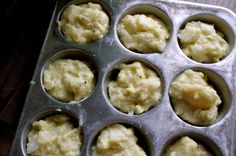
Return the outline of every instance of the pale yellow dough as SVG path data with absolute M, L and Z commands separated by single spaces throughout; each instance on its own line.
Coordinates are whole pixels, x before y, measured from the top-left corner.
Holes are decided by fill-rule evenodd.
M 215 30 L 214 25 L 207 24 L 199 21 L 193 21 L 188 23 L 187 23 L 184 29 L 179 32 L 178 37 L 180 41 L 182 50 L 187 56 L 196 61 L 204 63 L 214 63 L 219 61 L 229 53 L 229 45 L 224 39 L 224 35 L 220 32 Z
M 163 52 L 167 43 L 169 36 L 168 28 L 167 27 L 162 20 L 159 19 L 153 15 L 137 14 L 135 15 L 127 15 L 123 18 L 119 24 L 117 29 L 119 37 L 121 41 L 124 45 L 127 48 L 131 50 L 136 51 L 143 53 L 162 52 Z
M 102 130 L 99 136 L 98 137 L 96 144 L 93 148 L 92 151 L 92 156 L 146 156 L 146 154 L 142 148 L 137 144 L 137 137 L 135 136 L 132 128 L 127 128 L 124 126 L 120 124 L 114 124 Z
M 107 33 L 109 26 L 109 18 L 105 12 L 103 10 L 100 4 L 95 4 L 90 2 L 87 4 L 82 4 L 77 6 L 75 5 L 70 5 L 66 8 L 62 14 L 61 20 L 59 22 L 59 26 L 66 38 L 71 41 L 84 44 L 85 43 L 89 43 L 97 40 L 101 38 Z
M 79 128 L 75 128 L 67 115 L 62 114 L 58 114 L 46 118 L 43 120 L 33 122 L 33 123 L 28 135 L 27 152 L 30 156 L 79 156 L 81 147 L 82 145 L 82 137 Z
M 214 156 L 204 148 L 201 144 L 197 144 L 195 141 L 190 138 L 186 136 L 185 136 L 183 137 L 182 137 L 174 143 L 167 148 L 163 156 Z
M 108 87 L 109 97 L 113 106 L 114 106 L 123 112 L 133 114 L 133 113 L 138 114 L 140 114 L 148 110 L 152 107 L 156 105 L 161 96 L 162 88 L 161 81 L 157 74 L 152 70 L 147 67 L 142 63 L 137 61 L 131 64 L 127 64 L 123 63 L 118 66 L 119 71 L 118 76 L 116 81 L 110 81 L 108 85 Z
M 218 114 L 218 107 L 221 103 L 221 100 L 217 93 L 212 86 L 207 83 L 207 78 L 202 72 L 198 72 L 190 70 L 186 70 L 186 71 L 177 77 L 172 83 L 170 87 L 169 94 L 171 98 L 172 103 L 175 113 L 185 120 L 193 124 L 200 125 L 207 125 L 212 123 L 217 118 Z
M 49 64 L 44 71 L 43 80 L 43 84 L 47 92 L 52 96 L 57 99 L 65 102 L 69 102 L 78 101 L 86 97 L 91 93 L 95 86 L 95 79 L 94 74 L 86 63 L 78 60 L 64 59 L 60 59 Z

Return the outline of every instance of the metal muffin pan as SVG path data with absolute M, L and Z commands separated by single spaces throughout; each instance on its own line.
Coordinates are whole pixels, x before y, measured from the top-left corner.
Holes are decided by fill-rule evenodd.
M 10 155 L 14 156 L 19 155 L 27 155 L 26 150 L 27 136 L 31 123 L 52 114 L 64 112 L 71 116 L 81 125 L 83 136 L 83 145 L 81 151 L 81 156 L 90 156 L 92 148 L 100 131 L 105 127 L 114 123 L 122 123 L 129 126 L 134 126 L 140 137 L 142 144 L 146 144 L 145 150 L 148 155 L 153 156 L 160 156 L 168 145 L 174 140 L 181 136 L 186 135 L 191 137 L 204 145 L 217 156 L 236 156 L 236 118 L 234 115 L 236 112 L 236 95 L 234 97 L 236 84 L 236 63 L 235 44 L 236 46 L 235 35 L 236 17 L 233 12 L 221 7 L 179 1 L 131 0 L 77 0 L 73 1 L 61 0 L 57 2 L 41 52 L 22 113 L 15 138 L 11 148 Z M 107 84 L 116 65 L 122 62 L 128 62 L 138 60 L 142 61 L 155 70 L 161 78 L 163 85 L 162 97 L 156 106 L 141 115 L 130 115 L 122 113 L 112 106 L 109 100 L 107 92 Z M 192 69 L 204 72 L 217 90 L 222 99 L 223 103 L 219 110 L 219 115 L 216 121 L 212 124 L 208 126 L 198 126 L 192 125 L 184 121 L 177 116 L 172 108 L 168 92 L 171 83 L 176 77 L 186 69 Z M 45 65 L 49 62 L 60 57 L 78 57 L 90 61 L 97 78 L 96 87 L 89 97 L 73 104 L 66 104 L 52 98 L 47 94 L 42 85 L 42 76 Z M 119 22 L 124 15 L 136 13 L 152 13 L 164 20 L 169 28 L 170 34 L 169 40 L 164 52 L 160 53 L 142 54 L 133 52 L 125 48 L 119 40 L 116 29 Z M 67 5 L 73 3 L 77 4 L 91 2 L 100 3 L 110 18 L 110 25 L 108 33 L 101 39 L 95 42 L 87 44 L 79 44 L 67 41 L 59 29 L 57 21 L 60 19 L 60 14 Z M 215 24 L 216 28 L 223 32 L 227 41 L 230 45 L 230 54 L 217 63 L 209 64 L 199 63 L 190 59 L 184 55 L 179 46 L 177 36 L 179 29 L 183 28 L 184 24 L 192 20 L 199 20 Z

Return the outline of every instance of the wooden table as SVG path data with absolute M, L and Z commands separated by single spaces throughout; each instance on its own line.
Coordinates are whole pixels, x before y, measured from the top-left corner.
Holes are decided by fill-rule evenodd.
M 38 56 L 45 36 L 50 19 L 56 0 L 37 1 L 37 2 L 29 0 L 9 0 L 0 6 L 0 13 L 3 26 L 1 35 L 1 39 L 4 39 L 0 47 L 0 67 L 1 71 L 0 78 L 0 145 L 0 156 L 5 156 L 7 155 L 13 139 L 18 121 L 23 105 L 34 69 L 36 65 Z M 223 6 L 230 9 L 236 13 L 236 0 L 184 0 L 187 1 L 196 2 L 216 5 Z
M 230 9 L 236 13 L 236 0 L 182 0 L 185 1 L 193 2 L 202 3 L 214 5 L 222 6 L 227 8 Z

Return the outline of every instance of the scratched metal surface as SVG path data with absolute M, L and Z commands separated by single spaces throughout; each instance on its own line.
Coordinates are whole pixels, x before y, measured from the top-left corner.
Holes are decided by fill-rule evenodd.
M 203 144 L 217 156 L 235 156 L 235 150 L 236 140 L 235 138 L 236 120 L 235 116 L 236 110 L 234 93 L 236 84 L 235 77 L 235 45 L 235 34 L 236 20 L 234 13 L 226 9 L 219 7 L 207 5 L 177 1 L 131 0 L 114 1 L 110 0 L 98 1 L 100 0 L 90 0 L 101 4 L 110 17 L 111 22 L 108 33 L 100 40 L 92 43 L 81 45 L 67 41 L 59 31 L 57 21 L 59 18 L 61 10 L 69 3 L 69 0 L 59 0 L 55 9 L 51 21 L 32 81 L 31 85 L 19 123 L 16 135 L 10 153 L 11 156 L 22 155 L 27 155 L 26 150 L 26 144 L 27 136 L 31 123 L 53 113 L 63 111 L 74 117 L 78 121 L 82 127 L 83 133 L 83 146 L 81 150 L 81 155 L 85 156 L 89 156 L 95 139 L 101 129 L 110 124 L 119 122 L 134 126 L 144 138 L 147 146 L 146 151 L 148 155 L 159 156 L 170 142 L 183 135 L 188 135 Z M 118 63 L 133 60 L 141 60 L 151 67 L 158 71 L 162 78 L 163 86 L 163 93 L 161 99 L 157 105 L 149 111 L 140 115 L 128 115 L 120 112 L 111 106 L 110 102 L 107 95 L 107 81 L 112 70 Z M 186 123 L 177 116 L 172 109 L 168 92 L 170 84 L 175 77 L 186 69 L 193 69 L 204 72 L 220 94 L 223 102 L 219 112 L 219 116 L 215 122 L 208 126 L 196 126 Z M 44 67 L 48 62 L 61 57 L 80 57 L 91 60 L 97 74 L 97 81 L 96 88 L 88 98 L 74 104 L 64 104 L 48 96 L 42 86 L 42 74 Z M 171 36 L 163 53 L 141 54 L 135 53 L 128 50 L 120 43 L 116 31 L 117 24 L 124 15 L 134 13 L 151 13 L 155 14 L 164 20 L 170 29 Z M 190 20 L 200 20 L 214 23 L 217 28 L 224 33 L 231 47 L 230 54 L 220 62 L 212 64 L 204 64 L 193 61 L 184 55 L 178 45 L 177 34 L 182 25 Z M 78 4 L 88 2 L 88 0 L 70 2 Z

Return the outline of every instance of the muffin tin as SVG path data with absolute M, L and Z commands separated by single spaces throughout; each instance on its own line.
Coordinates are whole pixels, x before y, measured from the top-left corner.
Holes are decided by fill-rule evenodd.
M 53 114 L 62 112 L 68 114 L 77 121 L 82 128 L 83 136 L 83 145 L 81 151 L 81 156 L 89 156 L 99 133 L 103 128 L 114 123 L 122 123 L 125 125 L 132 126 L 140 137 L 146 153 L 151 156 L 160 156 L 168 145 L 174 140 L 184 135 L 189 136 L 202 144 L 216 156 L 232 156 L 236 155 L 236 118 L 234 115 L 236 112 L 236 95 L 234 97 L 236 84 L 236 71 L 235 36 L 236 17 L 234 13 L 224 8 L 220 7 L 179 1 L 131 0 L 77 0 L 73 1 L 61 0 L 57 2 L 41 52 L 30 87 L 23 111 L 20 119 L 17 131 L 10 153 L 11 156 L 22 155 L 27 155 L 26 150 L 27 136 L 32 122 Z M 162 97 L 154 108 L 140 115 L 131 115 L 123 113 L 114 108 L 109 100 L 107 90 L 107 84 L 113 71 L 119 63 L 136 61 L 134 60 L 139 60 L 145 63 L 154 69 L 161 78 L 163 87 Z M 219 109 L 219 115 L 216 121 L 208 126 L 199 126 L 188 124 L 177 116 L 172 108 L 168 92 L 171 82 L 181 73 L 187 69 L 193 69 L 205 73 L 217 90 L 223 101 L 222 105 Z M 83 60 L 89 60 L 97 77 L 96 87 L 89 97 L 77 102 L 66 104 L 55 99 L 48 95 L 43 86 L 42 81 L 43 70 L 47 64 L 58 58 L 79 58 Z M 163 53 L 142 54 L 133 52 L 125 48 L 119 40 L 116 29 L 119 22 L 126 14 L 135 14 L 138 13 L 150 13 L 155 15 L 162 19 L 169 28 L 170 38 Z M 230 46 L 230 53 L 218 63 L 208 64 L 204 64 L 193 61 L 183 54 L 178 44 L 177 33 L 183 27 L 185 23 L 193 20 L 199 20 L 209 23 L 213 23 L 217 29 L 224 33 L 226 39 Z M 72 4 L 78 4 L 92 2 L 101 4 L 103 8 L 110 18 L 110 26 L 107 34 L 101 39 L 95 42 L 84 44 L 77 44 L 66 40 L 58 27 L 58 21 L 62 12 L 67 5 Z

